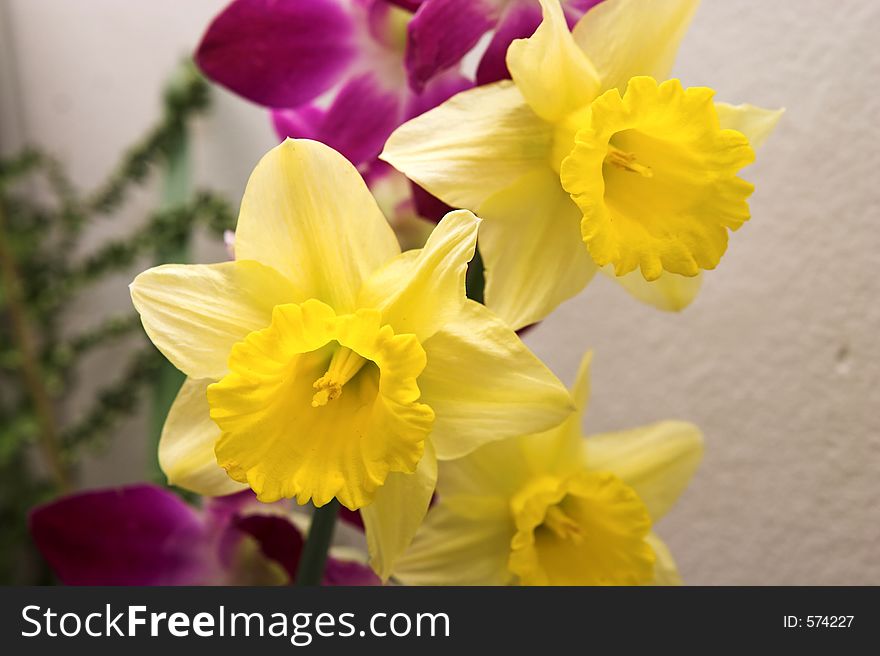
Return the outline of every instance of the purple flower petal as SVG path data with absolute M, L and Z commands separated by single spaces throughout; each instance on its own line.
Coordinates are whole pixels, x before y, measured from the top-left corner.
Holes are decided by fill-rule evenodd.
M 454 209 L 441 200 L 431 194 L 423 188 L 415 183 L 411 182 L 412 195 L 415 211 L 418 216 L 433 222 L 438 223 L 449 212 Z
M 413 94 L 408 103 L 406 119 L 413 118 L 441 104 L 455 95 L 474 86 L 472 82 L 455 70 L 445 72 L 431 79 L 420 94 Z
M 235 527 L 241 532 L 251 536 L 259 543 L 262 554 L 268 558 L 277 562 L 286 572 L 292 582 L 295 578 L 304 543 L 303 537 L 298 529 L 285 517 L 274 515 L 264 515 L 254 514 L 236 518 Z
M 238 518 L 235 525 L 238 530 L 252 537 L 258 542 L 263 555 L 281 565 L 288 575 L 292 583 L 295 579 L 304 543 L 304 538 L 294 524 L 283 516 L 254 514 Z M 380 581 L 369 567 L 353 561 L 345 561 L 329 557 L 326 564 L 323 585 L 349 585 L 354 586 L 379 585 Z
M 478 85 L 488 84 L 503 79 L 511 78 L 506 63 L 506 55 L 508 47 L 513 40 L 531 36 L 540 24 L 542 17 L 541 9 L 538 1 L 534 0 L 529 2 L 513 2 L 509 4 L 501 17 L 494 35 L 478 66 L 476 77 Z
M 341 560 L 334 558 L 329 558 L 326 565 L 323 580 L 323 585 L 332 586 L 368 586 L 381 585 L 381 581 L 368 566 L 352 561 Z
M 239 492 L 223 496 L 213 497 L 205 497 L 203 505 L 207 515 L 215 514 L 221 517 L 227 517 L 231 515 L 239 513 L 250 505 L 260 506 L 264 504 L 259 503 L 255 494 L 251 489 L 246 489 Z
M 500 0 L 425 0 L 409 23 L 406 62 L 410 87 L 419 93 L 426 83 L 439 72 L 459 62 L 464 55 L 476 45 L 482 35 L 494 27 L 501 14 Z
M 229 495 L 203 498 L 202 518 L 207 532 L 216 541 L 219 561 L 223 568 L 229 570 L 234 566 L 235 550 L 240 540 L 240 533 L 235 527 L 236 519 L 250 507 L 260 508 L 264 505 L 257 500 L 255 493 L 250 489 Z
M 271 110 L 271 117 L 276 133 L 281 141 L 288 137 L 293 138 L 302 138 L 316 140 L 326 111 L 314 105 L 305 105 L 295 109 L 277 109 Z
M 382 160 L 374 159 L 365 166 L 363 168 L 362 174 L 365 182 L 372 189 L 374 184 L 381 182 L 388 176 L 401 175 L 398 171 Z M 347 511 L 352 513 L 359 516 L 359 511 Z M 342 506 L 341 512 L 347 510 Z
M 449 71 L 431 80 L 422 94 L 416 95 L 402 87 L 392 88 L 390 84 L 381 82 L 375 74 L 366 74 L 353 78 L 340 89 L 329 109 L 324 110 L 312 104 L 294 109 L 277 109 L 272 111 L 273 124 L 280 140 L 288 137 L 313 139 L 325 143 L 344 155 L 353 163 L 363 169 L 373 165 L 389 134 L 405 120 L 418 115 L 440 104 L 457 93 L 471 87 L 472 83 L 457 72 Z
M 304 537 L 289 518 L 275 514 L 263 514 L 265 506 L 257 502 L 251 491 L 205 501 L 204 513 L 199 512 L 165 489 L 144 484 L 115 489 L 92 491 L 71 495 L 32 510 L 29 521 L 31 534 L 38 548 L 63 583 L 70 585 L 188 585 L 227 584 L 244 572 L 235 570 L 241 565 L 236 559 L 243 537 L 248 535 L 255 540 L 263 556 L 279 564 L 292 582 L 295 577 L 304 544 Z M 324 585 L 377 585 L 381 582 L 368 567 L 356 562 L 330 558 L 327 562 Z
M 349 13 L 338 0 L 234 0 L 210 25 L 195 55 L 196 62 L 207 77 L 252 101 L 270 107 L 294 107 L 314 99 L 337 83 L 358 54 L 355 26 Z
M 478 86 L 510 78 L 506 63 L 506 53 L 511 42 L 516 39 L 529 37 L 534 33 L 543 18 L 538 0 L 518 0 L 508 4 L 499 20 L 497 29 L 479 64 L 476 77 Z M 592 7 L 598 4 L 603 0 L 564 0 L 563 9 L 570 28 Z
M 35 508 L 30 515 L 30 531 L 38 548 L 63 583 L 73 585 L 192 585 L 210 582 L 216 567 L 202 520 L 198 513 L 172 493 L 154 485 L 134 485 L 128 487 L 75 494 Z
M 413 12 L 417 10 L 421 4 L 422 4 L 427 0 L 386 0 L 387 3 L 391 5 L 395 5 Z
M 368 163 L 377 157 L 389 135 L 404 119 L 405 88 L 390 89 L 370 72 L 351 79 L 340 89 L 329 109 L 324 113 L 312 106 L 291 110 L 276 110 L 273 114 L 273 120 L 279 137 L 309 138 L 323 142 L 344 155 L 356 166 Z
M 364 524 L 359 510 L 350 510 L 344 506 L 340 506 L 339 511 L 339 519 L 354 527 L 358 528 L 362 531 L 364 531 Z
M 320 134 L 320 140 L 336 149 L 356 164 L 368 161 L 377 157 L 389 135 L 404 120 L 403 109 L 405 99 L 400 88 L 388 88 L 372 72 L 350 79 L 339 92 L 323 119 Z

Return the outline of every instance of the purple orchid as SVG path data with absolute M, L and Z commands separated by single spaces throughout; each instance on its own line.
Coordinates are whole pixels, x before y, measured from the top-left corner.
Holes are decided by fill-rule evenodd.
M 408 39 L 406 55 L 406 64 L 410 86 L 418 91 L 443 72 L 455 66 L 478 42 L 487 32 L 495 31 L 477 67 L 475 84 L 482 85 L 510 77 L 505 60 L 508 47 L 513 40 L 531 36 L 541 22 L 542 14 L 538 0 L 424 0 L 408 26 Z M 562 0 L 563 9 L 570 27 L 592 7 L 602 0 Z
M 421 2 L 400 0 L 235 0 L 213 20 L 197 50 L 196 63 L 209 78 L 248 99 L 271 109 L 274 125 L 280 137 L 310 138 L 327 143 L 365 171 L 380 151 L 389 134 L 401 123 L 439 104 L 472 84 L 450 65 L 415 92 L 408 84 L 404 56 L 407 24 Z
M 269 108 L 278 137 L 309 138 L 328 144 L 358 166 L 371 187 L 390 171 L 376 159 L 390 133 L 404 122 L 432 108 L 474 84 L 461 73 L 461 60 L 487 32 L 495 30 L 476 72 L 477 85 L 509 77 L 504 60 L 510 41 L 531 35 L 542 20 L 538 0 L 233 0 L 210 24 L 195 55 L 196 61 L 206 76 L 251 101 Z M 436 222 L 451 209 L 414 184 L 410 198 L 417 216 Z M 600 0 L 562 0 L 566 16 L 571 25 Z
M 286 504 L 260 504 L 250 491 L 206 501 L 202 510 L 194 508 L 169 491 L 154 485 L 144 484 L 73 494 L 34 509 L 30 516 L 30 530 L 37 547 L 63 583 L 71 585 L 156 585 L 285 584 L 293 581 L 304 542 L 302 534 Z M 330 556 L 324 575 L 324 585 L 379 585 L 379 580 L 368 567 L 358 562 Z

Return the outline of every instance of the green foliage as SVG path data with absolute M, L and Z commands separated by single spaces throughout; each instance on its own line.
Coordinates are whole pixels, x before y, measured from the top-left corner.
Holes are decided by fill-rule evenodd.
M 188 123 L 209 105 L 208 85 L 188 62 L 165 91 L 162 120 L 126 152 L 112 172 L 90 193 L 82 193 L 72 185 L 62 165 L 46 152 L 30 147 L 0 163 L 0 337 L 0 521 L 4 527 L 0 541 L 0 583 L 30 583 L 49 580 L 38 562 L 27 563 L 26 511 L 35 504 L 67 491 L 82 455 L 102 447 L 122 419 L 137 409 L 164 363 L 162 358 L 147 340 L 93 396 L 89 406 L 62 422 L 57 410 L 76 386 L 78 366 L 86 354 L 142 332 L 135 313 L 97 318 L 93 328 L 72 337 L 64 335 L 62 325 L 68 310 L 78 302 L 79 294 L 107 276 L 130 267 L 141 258 L 175 251 L 200 224 L 219 236 L 234 225 L 234 215 L 228 203 L 210 192 L 188 195 L 151 213 L 133 233 L 89 248 L 87 257 L 76 257 L 87 227 L 97 220 L 111 220 L 122 207 L 132 189 L 168 169 L 176 153 L 184 149 Z

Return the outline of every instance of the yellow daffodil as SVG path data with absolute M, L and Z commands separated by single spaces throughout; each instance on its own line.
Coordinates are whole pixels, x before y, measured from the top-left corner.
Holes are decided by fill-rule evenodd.
M 463 459 L 441 464 L 437 504 L 431 508 L 411 547 L 400 560 L 394 576 L 404 583 L 415 585 L 599 585 L 680 584 L 680 579 L 668 548 L 650 529 L 673 505 L 698 466 L 702 453 L 702 437 L 695 425 L 668 420 L 641 428 L 581 438 L 581 423 L 589 393 L 589 355 L 583 360 L 573 392 L 579 411 L 552 431 L 487 444 Z
M 639 299 L 668 310 L 682 310 L 698 292 L 700 270 L 715 268 L 726 248 L 728 235 L 750 217 L 746 200 L 753 188 L 737 172 L 753 161 L 753 148 L 766 138 L 781 114 L 747 105 L 734 106 L 714 102 L 712 89 L 686 88 L 669 76 L 677 47 L 698 4 L 697 0 L 606 0 L 593 8 L 569 31 L 558 0 L 541 0 L 544 20 L 532 37 L 512 42 L 506 57 L 512 80 L 466 91 L 399 128 L 389 139 L 382 157 L 447 204 L 474 210 L 485 222 L 479 238 L 487 275 L 486 304 L 516 328 L 544 318 L 556 305 L 580 291 L 600 267 Z
M 345 506 L 362 511 L 375 570 L 386 577 L 395 558 L 406 547 L 425 513 L 436 483 L 436 459 L 458 458 L 486 442 L 521 432 L 522 426 L 543 430 L 562 422 L 574 407 L 566 389 L 499 318 L 465 297 L 464 276 L 475 247 L 478 221 L 469 211 L 452 212 L 440 222 L 422 249 L 401 253 L 393 233 L 357 171 L 339 154 L 318 142 L 287 140 L 262 158 L 246 187 L 235 237 L 235 261 L 209 265 L 164 265 L 140 274 L 131 286 L 132 297 L 150 339 L 188 378 L 169 413 L 160 443 L 160 462 L 171 483 L 205 495 L 221 495 L 248 486 L 266 503 L 287 497 L 321 506 L 335 497 Z

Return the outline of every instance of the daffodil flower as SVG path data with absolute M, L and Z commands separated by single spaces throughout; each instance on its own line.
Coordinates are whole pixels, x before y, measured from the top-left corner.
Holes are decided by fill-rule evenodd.
M 483 443 L 519 433 L 525 427 L 542 431 L 562 422 L 574 407 L 565 388 L 498 317 L 465 297 L 465 271 L 475 249 L 478 221 L 469 211 L 452 212 L 440 222 L 423 248 L 401 253 L 393 233 L 356 169 L 341 155 L 319 142 L 287 140 L 263 157 L 246 186 L 235 236 L 235 261 L 209 265 L 163 265 L 139 275 L 131 285 L 132 299 L 153 342 L 188 378 L 169 413 L 159 447 L 160 462 L 170 482 L 207 496 L 226 494 L 249 485 L 265 503 L 289 497 L 321 507 L 335 497 L 349 509 L 362 509 L 373 567 L 386 577 L 395 558 L 409 543 L 428 506 L 436 481 L 436 460 L 463 456 Z
M 500 82 L 460 93 L 444 104 L 398 128 L 388 140 L 382 158 L 449 205 L 475 210 L 485 221 L 479 244 L 486 268 L 486 303 L 516 329 L 542 319 L 562 301 L 579 292 L 600 268 L 618 278 L 634 296 L 665 309 L 682 309 L 698 290 L 700 270 L 715 268 L 726 248 L 728 235 L 750 217 L 747 201 L 753 186 L 738 177 L 739 170 L 753 161 L 753 148 L 766 138 L 781 114 L 747 105 L 734 106 L 714 102 L 712 89 L 682 87 L 678 80 L 668 78 L 679 42 L 698 4 L 696 0 L 607 0 L 589 10 L 570 33 L 558 0 L 541 0 L 544 20 L 531 38 L 512 42 L 506 58 L 514 82 Z
M 412 545 L 399 562 L 394 577 L 411 585 L 597 585 L 680 584 L 680 578 L 669 550 L 650 528 L 676 503 L 702 457 L 702 438 L 698 428 L 685 422 L 667 421 L 621 432 L 581 437 L 581 423 L 589 395 L 589 353 L 583 360 L 573 392 L 579 411 L 552 431 L 487 444 L 463 459 L 441 464 L 437 503 L 429 512 Z

